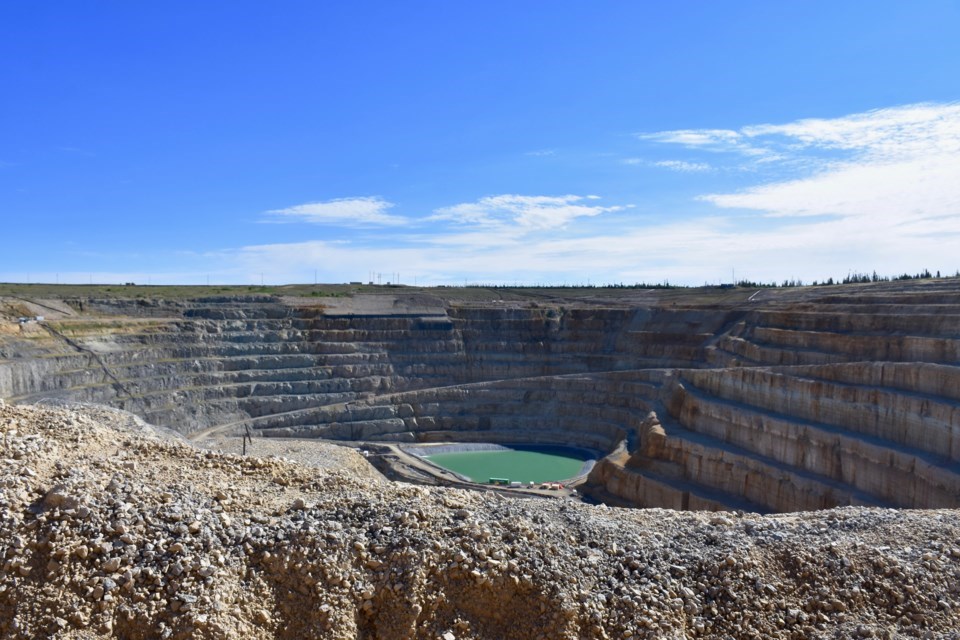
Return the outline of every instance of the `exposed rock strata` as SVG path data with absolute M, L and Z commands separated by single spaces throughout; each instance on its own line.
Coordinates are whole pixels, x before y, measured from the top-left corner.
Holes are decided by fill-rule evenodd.
M 594 494 L 612 503 L 687 508 L 739 508 L 763 511 L 803 510 L 852 504 L 928 508 L 960 506 L 960 282 L 952 280 L 755 292 L 735 291 L 717 300 L 643 293 L 630 303 L 614 299 L 459 303 L 424 294 L 368 296 L 319 302 L 258 296 L 177 301 L 104 299 L 43 302 L 54 313 L 47 326 L 6 322 L 0 332 L 0 397 L 23 403 L 51 397 L 111 404 L 193 437 L 250 430 L 258 435 L 399 441 L 567 442 L 608 452 L 627 451 L 598 464 L 591 478 Z M 660 423 L 655 446 L 643 442 L 642 425 L 652 410 Z

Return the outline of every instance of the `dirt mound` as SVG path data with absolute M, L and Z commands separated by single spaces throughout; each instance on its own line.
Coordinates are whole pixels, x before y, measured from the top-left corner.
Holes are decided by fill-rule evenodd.
M 506 638 L 883 637 L 908 636 L 950 637 L 960 625 L 960 514 L 954 511 L 902 511 L 850 508 L 816 513 L 763 517 L 742 513 L 704 514 L 594 507 L 557 500 L 524 500 L 453 489 L 431 489 L 358 478 L 351 473 L 281 460 L 210 452 L 134 430 L 116 413 L 0 405 L 0 560 L 0 636 L 7 638 L 442 638 L 446 640 Z

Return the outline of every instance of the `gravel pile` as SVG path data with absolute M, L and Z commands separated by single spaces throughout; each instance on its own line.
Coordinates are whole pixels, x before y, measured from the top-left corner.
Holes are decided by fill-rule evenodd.
M 609 509 L 559 500 L 512 499 L 497 494 L 379 482 L 347 471 L 310 467 L 290 461 L 205 451 L 135 430 L 112 412 L 0 406 L 0 638 L 422 638 L 450 640 L 509 638 L 737 638 L 960 637 L 960 518 L 955 511 L 902 511 L 850 508 L 816 513 L 768 516 Z
M 327 443 L 319 440 L 257 437 L 247 442 L 247 454 L 252 456 L 280 458 L 306 466 L 327 470 L 338 470 L 346 472 L 357 478 L 372 482 L 383 482 L 387 480 L 354 448 Z M 193 442 L 196 446 L 221 453 L 230 453 L 241 454 L 244 450 L 244 441 L 242 437 L 222 435 Z

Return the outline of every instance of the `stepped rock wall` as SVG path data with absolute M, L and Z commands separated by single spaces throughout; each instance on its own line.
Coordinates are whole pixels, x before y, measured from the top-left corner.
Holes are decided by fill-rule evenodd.
M 690 509 L 802 510 L 844 505 L 960 507 L 960 285 L 952 280 L 918 286 L 890 285 L 769 292 L 734 292 L 719 301 L 690 299 L 659 300 L 654 292 L 630 301 L 451 302 L 427 295 L 368 296 L 349 300 L 290 300 L 261 296 L 169 300 L 73 299 L 49 303 L 61 312 L 44 324 L 20 325 L 8 320 L 0 329 L 0 397 L 17 403 L 56 398 L 113 405 L 190 436 L 250 431 L 261 436 L 412 442 L 465 441 L 569 443 L 611 454 L 596 466 L 585 490 L 610 503 Z

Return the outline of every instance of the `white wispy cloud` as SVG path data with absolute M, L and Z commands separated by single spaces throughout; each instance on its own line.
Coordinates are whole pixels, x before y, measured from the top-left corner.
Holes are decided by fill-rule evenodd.
M 646 166 L 663 168 L 685 173 L 695 173 L 712 171 L 714 167 L 710 164 L 705 162 L 692 162 L 680 160 L 666 160 L 654 161 L 642 158 L 630 157 L 622 160 L 623 164 L 635 166 Z
M 737 152 L 748 156 L 789 160 L 806 151 L 843 151 L 866 154 L 875 159 L 886 158 L 890 159 L 930 152 L 957 152 L 959 103 L 922 103 L 882 109 L 834 118 L 807 118 L 784 124 L 758 124 L 744 126 L 738 129 L 687 129 L 637 134 L 640 140 L 681 146 L 689 150 L 723 152 Z
M 876 159 L 882 158 L 895 159 L 934 152 L 957 153 L 960 149 L 960 104 L 937 104 L 926 103 L 892 108 L 880 109 L 833 119 L 804 119 L 791 123 L 779 125 L 764 124 L 745 127 L 741 130 L 748 138 L 763 138 L 780 135 L 789 142 L 808 147 L 861 151 Z
M 643 166 L 664 168 L 682 172 L 701 172 L 713 170 L 713 166 L 705 162 L 692 162 L 672 159 L 655 161 L 644 158 L 634 157 L 628 157 L 620 161 L 624 164 L 634 166 Z
M 530 196 L 511 194 L 484 197 L 475 202 L 463 203 L 438 209 L 427 219 L 434 221 L 449 221 L 466 225 L 491 228 L 509 226 L 522 230 L 550 229 L 563 227 L 578 218 L 598 216 L 603 213 L 624 210 L 623 206 L 603 206 L 587 204 L 600 198 L 594 195 Z
M 638 134 L 639 138 L 670 144 L 678 144 L 688 147 L 701 148 L 724 147 L 735 147 L 741 142 L 743 135 L 737 131 L 725 129 L 688 129 Z
M 730 281 L 733 268 L 738 278 L 772 281 L 801 278 L 805 281 L 841 277 L 851 271 L 869 272 L 875 269 L 884 274 L 913 273 L 924 267 L 951 273 L 959 267 L 955 250 L 956 242 L 943 236 L 960 233 L 955 219 L 947 218 L 904 224 L 899 235 L 849 219 L 832 220 L 793 218 L 769 229 L 755 228 L 734 217 L 715 216 L 588 234 L 519 237 L 506 233 L 439 234 L 414 241 L 399 241 L 378 245 L 355 245 L 316 241 L 250 246 L 219 255 L 216 263 L 232 265 L 241 281 L 257 281 L 261 272 L 273 283 L 311 281 L 314 269 L 319 269 L 321 281 L 336 282 L 365 279 L 369 272 L 400 273 L 402 283 L 439 284 L 486 283 L 547 283 L 664 282 L 695 285 Z
M 379 197 L 359 197 L 355 198 L 345 198 L 301 204 L 281 209 L 269 210 L 265 222 L 302 222 L 343 226 L 397 226 L 407 224 L 407 218 L 386 213 L 395 205 Z
M 653 162 L 653 166 L 670 169 L 675 171 L 692 173 L 710 171 L 712 168 L 710 164 L 699 162 L 691 162 L 679 160 L 665 160 Z
M 773 155 L 772 150 L 759 145 L 755 145 L 748 134 L 743 131 L 724 129 L 688 129 L 636 134 L 640 140 L 673 145 L 679 145 L 692 150 L 716 152 L 734 152 L 747 156 L 758 158 Z
M 918 219 L 954 215 L 960 223 L 960 104 L 922 104 L 874 111 L 833 119 L 807 119 L 782 125 L 758 125 L 744 128 L 745 134 L 755 138 L 773 137 L 794 156 L 805 158 L 807 171 L 797 177 L 753 186 L 737 192 L 708 194 L 702 198 L 720 207 L 758 210 L 770 216 L 813 216 L 822 215 L 868 219 L 873 226 L 900 227 Z M 840 160 L 826 153 L 835 150 L 847 152 Z

